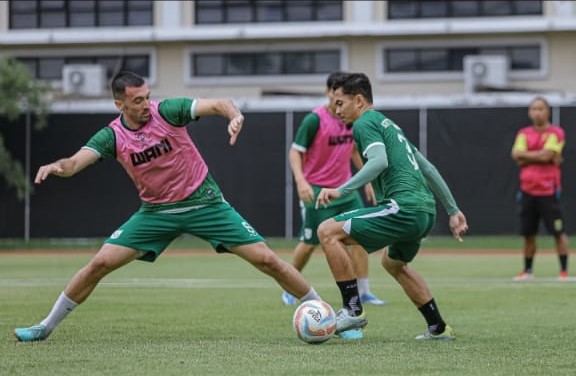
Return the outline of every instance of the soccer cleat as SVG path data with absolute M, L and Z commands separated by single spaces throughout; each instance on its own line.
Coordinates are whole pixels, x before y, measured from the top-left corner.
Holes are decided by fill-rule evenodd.
M 567 281 L 568 279 L 568 272 L 564 270 L 562 272 L 561 270 L 558 278 L 561 281 Z
M 515 277 L 514 276 L 514 281 L 523 281 L 532 280 L 534 279 L 534 275 L 532 273 L 528 272 L 523 272 L 521 273 Z
M 364 336 L 363 331 L 358 329 L 353 329 L 345 331 L 344 331 L 338 334 L 338 337 L 344 340 L 359 340 L 363 338 Z
M 416 340 L 433 340 L 446 341 L 455 340 L 456 336 L 454 330 L 448 325 L 447 324 L 443 332 L 439 334 L 434 334 L 429 331 L 427 331 L 424 333 L 415 337 Z
M 295 305 L 296 303 L 296 298 L 288 292 L 284 291 L 282 295 L 282 300 L 285 305 Z
M 366 318 L 365 312 L 358 316 L 352 316 L 346 308 L 341 308 L 336 314 L 336 327 L 335 334 L 339 335 L 339 334 L 352 329 L 361 329 L 365 327 L 368 322 Z
M 371 293 L 368 293 L 361 295 L 360 298 L 362 304 L 375 305 L 385 305 L 387 302 L 378 298 L 378 297 Z
M 14 330 L 14 334 L 18 341 L 23 342 L 27 342 L 38 341 L 43 340 L 47 338 L 49 334 L 46 330 L 46 326 L 39 324 L 26 328 L 17 328 Z

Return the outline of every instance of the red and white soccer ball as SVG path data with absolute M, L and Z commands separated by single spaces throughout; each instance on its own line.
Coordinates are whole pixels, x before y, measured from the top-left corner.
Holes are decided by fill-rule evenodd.
M 336 315 L 332 307 L 326 302 L 318 300 L 311 300 L 301 303 L 296 309 L 293 316 L 293 327 L 300 339 L 306 343 L 315 344 L 319 344 L 327 341 L 334 336 L 336 328 Z

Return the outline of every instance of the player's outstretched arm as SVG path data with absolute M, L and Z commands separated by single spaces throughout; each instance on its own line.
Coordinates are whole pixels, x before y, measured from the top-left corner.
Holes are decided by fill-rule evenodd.
M 99 158 L 97 154 L 92 151 L 85 149 L 81 149 L 71 157 L 58 160 L 49 164 L 41 166 L 36 175 L 34 182 L 38 184 L 42 183 L 50 175 L 54 175 L 62 177 L 70 177 L 81 171 L 89 165 L 95 163 Z

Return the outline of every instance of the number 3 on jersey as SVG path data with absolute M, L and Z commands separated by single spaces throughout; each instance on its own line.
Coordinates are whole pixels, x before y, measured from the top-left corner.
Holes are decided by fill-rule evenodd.
M 402 133 L 398 133 L 397 137 L 399 141 L 399 142 L 404 143 L 405 146 L 407 151 L 407 157 L 409 161 L 412 165 L 415 170 L 419 170 L 419 167 L 412 149 L 409 143 L 406 139 L 402 134 Z M 386 119 L 382 121 L 381 125 L 385 127 L 386 128 L 391 125 L 397 130 L 400 132 L 402 132 L 400 127 L 397 126 L 394 122 L 389 119 Z

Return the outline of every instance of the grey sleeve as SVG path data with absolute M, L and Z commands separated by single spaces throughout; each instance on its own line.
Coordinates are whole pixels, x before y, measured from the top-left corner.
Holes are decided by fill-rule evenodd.
M 415 154 L 416 160 L 425 178 L 430 189 L 439 200 L 449 216 L 455 214 L 460 211 L 447 184 L 434 165 L 430 162 L 417 150 L 415 150 Z
M 366 152 L 367 161 L 359 171 L 349 180 L 341 186 L 337 188 L 343 196 L 356 189 L 362 187 L 376 178 L 382 171 L 388 167 L 388 160 L 385 145 L 378 143 L 370 147 Z

